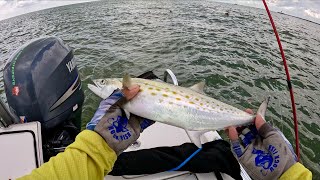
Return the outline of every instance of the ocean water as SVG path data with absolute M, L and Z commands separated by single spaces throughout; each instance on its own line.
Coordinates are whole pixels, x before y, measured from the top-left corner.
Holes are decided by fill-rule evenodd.
M 89 121 L 98 105 L 100 99 L 88 90 L 87 85 L 94 78 L 121 77 L 125 71 L 135 76 L 152 69 L 157 75 L 162 76 L 165 69 L 169 68 L 174 71 L 182 86 L 189 86 L 204 79 L 207 85 L 205 92 L 212 97 L 241 109 L 250 108 L 256 110 L 263 99 L 267 96 L 271 97 L 266 119 L 285 133 L 290 142 L 294 143 L 294 132 L 290 98 L 285 78 L 285 74 L 277 43 L 267 17 L 265 10 L 208 1 L 192 1 L 186 0 L 168 1 L 119 1 L 111 0 L 72 5 L 49 9 L 20 16 L 6 20 L 0 21 L 0 66 L 2 71 L 5 63 L 12 52 L 24 43 L 32 39 L 44 36 L 59 36 L 74 49 L 86 97 L 83 109 L 83 127 Z M 282 40 L 290 71 L 295 94 L 299 124 L 300 142 L 302 161 L 314 174 L 315 179 L 320 179 L 320 79 L 320 25 L 274 12 L 273 17 L 278 27 L 278 31 Z M 2 99 L 5 100 L 2 72 L 0 75 L 0 91 Z M 224 15 L 229 10 L 229 16 Z

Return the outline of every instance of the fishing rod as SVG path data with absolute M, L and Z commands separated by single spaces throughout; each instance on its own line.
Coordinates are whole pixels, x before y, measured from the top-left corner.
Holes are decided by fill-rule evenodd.
M 280 39 L 280 38 L 276 29 L 276 27 L 271 14 L 269 10 L 268 6 L 265 0 L 262 0 L 266 10 L 271 24 L 275 35 L 277 40 L 284 66 L 287 79 L 288 89 L 289 87 L 291 101 L 293 117 L 294 121 L 295 140 L 296 148 L 296 154 L 299 162 L 300 158 L 299 140 L 298 129 L 298 122 L 296 112 L 296 108 L 295 104 L 293 88 L 291 83 L 289 71 L 286 60 L 285 56 Z

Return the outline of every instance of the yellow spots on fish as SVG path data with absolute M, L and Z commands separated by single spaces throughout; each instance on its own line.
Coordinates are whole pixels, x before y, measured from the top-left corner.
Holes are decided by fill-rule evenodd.
M 203 103 L 200 103 L 200 106 L 203 106 Z
M 173 103 L 174 102 L 170 102 L 168 103 L 172 105 Z
M 139 89 L 139 92 L 143 92 L 143 90 L 141 89 Z
M 191 97 L 187 95 L 185 97 L 188 99 Z
M 153 90 L 153 88 L 151 87 L 147 88 L 150 90 Z
M 190 101 L 189 104 L 194 104 L 194 102 Z
M 172 91 L 173 94 L 177 94 L 177 92 L 176 91 Z
M 182 99 L 180 98 L 176 98 L 176 100 L 180 101 Z
M 163 94 L 163 97 L 168 97 L 168 95 L 167 94 Z
M 153 92 L 152 91 L 151 95 L 154 96 L 157 94 Z
M 149 83 L 144 83 L 145 85 L 149 85 Z
M 199 98 L 195 98 L 196 101 L 199 101 Z
M 157 92 L 158 91 L 162 90 L 160 88 L 156 88 Z

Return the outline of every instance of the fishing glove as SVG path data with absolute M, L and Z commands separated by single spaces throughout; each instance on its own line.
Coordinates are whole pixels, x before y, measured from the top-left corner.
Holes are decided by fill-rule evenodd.
M 282 133 L 277 129 L 268 124 L 264 119 L 259 113 L 256 117 L 254 126 L 251 125 L 243 130 L 239 140 L 238 132 L 234 127 L 230 127 L 228 130 L 229 137 L 231 141 L 231 146 L 239 161 L 243 166 L 247 172 L 253 179 L 262 180 L 277 179 L 286 171 L 297 162 L 297 158 L 293 150 L 292 146 Z
M 123 109 L 120 108 L 123 104 L 127 102 L 137 94 L 139 90 L 139 86 L 133 86 L 126 89 L 122 90 L 117 89 L 107 98 L 101 101 L 101 102 L 91 121 L 87 124 L 86 128 L 94 131 L 101 135 L 107 143 L 116 153 L 118 155 L 121 153 L 137 140 L 143 130 L 154 123 L 154 121 L 142 118 L 133 114 L 130 114 L 130 118 L 128 119 Z

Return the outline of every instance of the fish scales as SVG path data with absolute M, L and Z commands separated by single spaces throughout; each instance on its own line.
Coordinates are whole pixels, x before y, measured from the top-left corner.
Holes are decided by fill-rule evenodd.
M 253 121 L 254 116 L 236 108 L 187 88 L 173 85 L 166 83 L 136 78 L 131 78 L 131 83 L 140 85 L 140 91 L 135 98 L 134 98 L 122 107 L 131 113 L 150 119 L 190 130 L 218 130 L 232 125 L 235 126 L 247 124 Z M 94 81 L 95 85 L 101 89 L 97 92 L 89 87 L 92 90 L 98 95 L 103 98 L 107 97 L 112 93 L 114 89 L 122 87 L 122 79 L 119 78 L 115 79 L 102 79 Z

